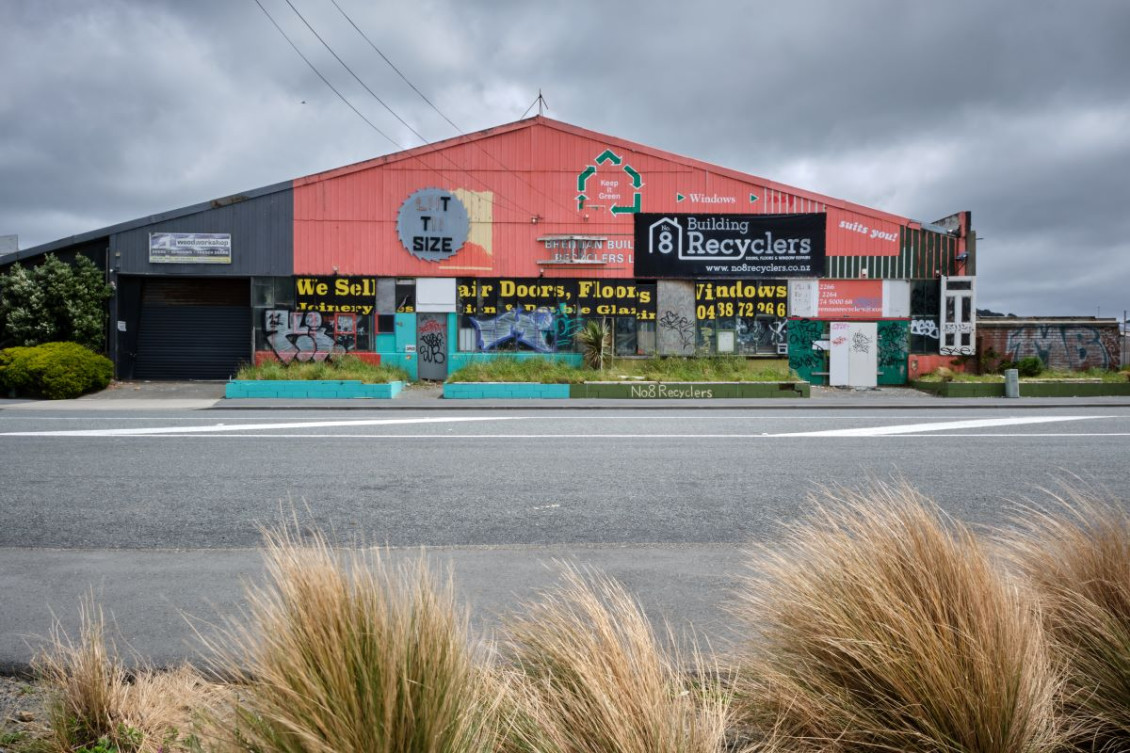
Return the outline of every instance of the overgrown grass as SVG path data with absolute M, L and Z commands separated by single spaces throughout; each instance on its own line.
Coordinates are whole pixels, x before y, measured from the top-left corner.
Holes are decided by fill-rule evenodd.
M 1096 380 L 1106 383 L 1117 383 L 1126 382 L 1130 375 L 1124 371 L 1114 371 L 1105 369 L 1094 368 L 1081 371 L 1043 370 L 1037 377 L 1020 377 L 1020 382 L 1029 381 L 1061 380 L 1059 381 Z M 947 369 L 940 369 L 918 378 L 922 381 L 931 382 L 938 382 L 949 381 L 967 383 L 1004 383 L 1004 375 L 995 373 L 985 374 L 977 374 L 954 372 Z
M 478 362 L 459 369 L 448 377 L 448 382 L 500 382 L 575 383 L 599 381 L 730 382 L 764 382 L 791 381 L 797 378 L 789 369 L 787 361 L 782 359 L 765 360 L 736 357 L 689 358 L 676 357 L 639 359 L 620 358 L 613 360 L 602 370 L 585 367 L 572 367 L 563 362 L 546 359 L 516 359 L 501 357 L 493 360 Z
M 394 381 L 409 381 L 409 376 L 404 370 L 394 366 L 368 364 L 355 357 L 347 355 L 319 362 L 303 362 L 293 361 L 289 364 L 271 361 L 258 366 L 246 365 L 240 368 L 235 378 L 242 380 L 358 380 L 370 384 L 386 383 Z
M 217 743 L 217 750 L 300 753 L 388 752 L 475 753 L 495 750 L 495 709 L 499 695 L 489 673 L 473 662 L 466 613 L 456 606 L 450 581 L 442 582 L 430 573 L 423 560 L 397 567 L 386 564 L 376 550 L 336 551 L 319 532 L 303 539 L 290 527 L 266 534 L 266 584 L 249 588 L 247 621 L 232 627 L 219 651 L 218 670 L 245 678 L 236 704 Z
M 1130 513 L 1120 507 L 1068 489 L 1064 494 L 1053 494 L 1054 514 L 1031 508 L 1016 520 L 1017 533 L 1006 539 L 1013 559 L 1042 599 L 1045 623 L 1058 659 L 1068 667 L 1068 681 L 1064 696 L 1065 707 L 1079 725 L 1075 742 L 1078 750 L 1130 751 Z
M 520 674 L 514 686 L 519 711 L 516 723 L 511 727 L 511 750 L 562 753 L 715 753 L 723 748 L 726 733 L 730 698 L 717 681 L 717 670 L 699 664 L 701 682 L 693 687 L 675 649 L 664 649 L 638 603 L 619 584 L 605 577 L 568 568 L 564 569 L 564 586 L 531 604 L 507 625 L 509 652 Z M 677 644 L 668 636 L 669 646 Z
M 811 502 L 815 511 L 790 531 L 781 547 L 763 551 L 756 565 L 759 572 L 743 592 L 739 613 L 755 634 L 742 657 L 741 699 L 747 721 L 767 735 L 766 749 L 782 751 L 889 751 L 943 753 L 1048 753 L 1060 747 L 1063 733 L 1054 711 L 1060 680 L 1049 659 L 1039 617 L 1018 588 L 1000 575 L 980 541 L 964 526 L 945 518 L 933 502 L 904 484 L 876 484 L 864 491 L 834 490 Z
M 41 680 L 50 688 L 52 697 L 48 708 L 51 733 L 45 749 L 64 753 L 84 749 L 114 749 L 123 753 L 152 753 L 194 749 L 196 738 L 191 734 L 195 721 L 195 712 L 207 706 L 219 691 L 215 685 L 206 682 L 188 666 L 161 672 L 146 668 L 130 671 L 106 638 L 103 612 L 88 597 L 80 606 L 80 633 L 77 641 L 72 641 L 56 623 L 50 644 L 35 657 L 34 667 Z
M 534 358 L 518 360 L 514 358 L 503 357 L 495 359 L 472 362 L 449 375 L 446 381 L 451 382 L 526 382 L 548 384 L 565 384 L 580 383 L 590 376 L 599 372 L 590 369 L 573 366 L 567 362 L 548 358 Z

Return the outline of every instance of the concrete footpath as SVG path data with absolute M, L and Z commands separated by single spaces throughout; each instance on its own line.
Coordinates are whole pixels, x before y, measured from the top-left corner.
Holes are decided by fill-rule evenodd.
M 440 385 L 411 385 L 393 399 L 286 399 L 264 398 L 224 399 L 224 382 L 120 382 L 101 392 L 73 400 L 60 401 L 0 399 L 0 410 L 36 411 L 45 410 L 82 411 L 132 410 L 319 410 L 398 411 L 585 410 L 855 410 L 864 409 L 914 410 L 927 409 L 966 410 L 970 409 L 1081 408 L 1130 407 L 1129 396 L 1072 398 L 944 398 L 906 387 L 885 387 L 863 390 L 813 386 L 810 398 L 718 399 L 485 399 L 463 400 L 444 399 Z
M 258 550 L 69 550 L 0 548 L 0 674 L 25 673 L 56 618 L 70 637 L 78 636 L 80 600 L 91 593 L 104 610 L 112 637 L 125 656 L 141 657 L 158 667 L 202 659 L 198 635 L 215 636 L 217 626 L 244 608 L 244 586 L 262 581 L 263 564 Z M 660 631 L 667 622 L 677 635 L 694 630 L 699 647 L 720 650 L 732 645 L 740 630 L 727 611 L 747 558 L 738 545 L 570 545 L 529 547 L 471 547 L 426 549 L 427 562 L 438 572 L 452 571 L 459 601 L 470 608 L 473 627 L 479 635 L 495 631 L 505 615 L 519 612 L 522 603 L 558 583 L 559 562 L 596 568 L 620 581 L 639 601 Z M 420 549 L 397 549 L 386 551 L 387 562 L 420 556 Z

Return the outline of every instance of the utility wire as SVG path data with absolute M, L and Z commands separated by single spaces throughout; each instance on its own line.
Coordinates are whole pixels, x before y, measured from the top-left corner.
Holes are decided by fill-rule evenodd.
M 423 146 L 430 146 L 431 142 L 405 120 L 371 89 L 335 51 L 315 29 L 295 6 L 291 0 L 284 0 L 291 9 L 318 40 L 354 79 L 379 103 L 402 124 L 423 142 Z M 506 199 L 506 203 L 520 212 L 534 214 L 515 201 L 499 193 L 469 171 L 455 163 L 443 150 L 437 149 L 432 151 L 447 162 L 454 168 L 463 172 L 482 187 L 490 190 L 501 198 Z
M 349 23 L 379 56 L 399 75 L 402 80 L 450 125 L 461 135 L 468 136 L 465 132 L 424 95 L 377 46 L 341 7 L 336 0 L 331 0 L 334 6 Z M 475 141 L 469 141 L 473 146 L 486 155 L 496 164 L 552 203 L 570 212 L 574 210 L 545 193 L 519 173 L 503 163 L 492 153 L 485 149 Z M 531 109 L 540 101 L 543 101 L 540 89 L 538 98 L 527 110 L 520 119 L 524 119 Z
M 399 149 L 403 149 L 397 141 L 377 127 L 348 100 L 313 64 L 300 50 L 266 9 L 259 0 L 254 0 L 259 7 L 279 32 L 295 51 L 319 78 L 359 117 L 375 131 Z
M 372 41 L 341 7 L 336 0 L 331 0 L 334 6 L 349 23 L 370 46 L 400 77 L 403 81 L 449 124 L 462 134 L 462 129 L 453 122 L 412 83 L 405 75 Z
M 402 124 L 421 140 L 425 145 L 431 142 L 421 134 L 410 124 L 406 121 L 375 93 L 331 47 L 298 10 L 290 0 L 285 0 L 286 3 L 315 37 L 360 85 L 380 104 Z
M 255 0 L 256 3 L 283 37 L 303 60 L 326 85 L 359 117 L 375 131 L 391 143 L 397 149 L 401 151 L 407 151 L 404 146 L 380 129 L 374 124 L 363 114 L 334 86 L 301 51 L 266 9 L 259 0 Z M 411 156 L 425 168 L 437 174 L 442 179 L 447 179 L 442 171 L 424 162 L 420 156 L 415 154 Z M 485 188 L 490 189 L 486 184 L 478 180 L 470 173 L 463 168 L 459 168 L 450 158 L 440 152 L 441 156 L 458 169 L 467 173 L 470 177 L 478 182 Z M 515 209 L 520 212 L 525 213 L 530 213 L 529 210 L 522 207 L 507 199 L 506 203 L 508 208 Z M 506 199 L 506 197 L 496 190 L 491 192 L 500 199 Z M 291 7 L 300 18 L 302 18 L 296 9 L 291 4 Z M 329 47 L 319 36 L 319 40 L 329 49 Z M 338 58 L 339 62 L 349 70 L 347 66 Z M 308 22 L 306 27 L 310 28 Z M 315 36 L 318 36 L 315 31 Z M 420 138 L 423 139 L 422 135 Z

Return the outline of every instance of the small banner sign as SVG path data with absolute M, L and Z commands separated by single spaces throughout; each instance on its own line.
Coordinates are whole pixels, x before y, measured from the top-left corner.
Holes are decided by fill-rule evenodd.
M 149 263 L 206 264 L 231 264 L 232 259 L 231 235 L 226 233 L 187 233 L 155 232 L 149 234 Z
M 778 215 L 700 214 L 639 214 L 635 216 L 635 243 L 634 272 L 637 277 L 693 278 L 768 278 L 820 276 L 824 272 L 826 215 L 822 213 Z

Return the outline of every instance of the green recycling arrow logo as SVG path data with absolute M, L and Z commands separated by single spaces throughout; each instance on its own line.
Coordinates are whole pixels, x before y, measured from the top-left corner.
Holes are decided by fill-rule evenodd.
M 615 215 L 637 213 L 641 212 L 641 201 L 642 195 L 640 190 L 643 186 L 642 177 L 640 173 L 624 162 L 622 157 L 616 154 L 611 149 L 607 149 L 594 159 L 595 165 L 588 165 L 577 175 L 577 186 L 578 194 L 576 198 L 578 211 L 582 211 L 589 199 L 586 190 L 589 179 L 596 174 L 600 166 L 607 164 L 619 167 L 630 180 L 634 190 L 632 205 L 610 205 L 610 212 Z

